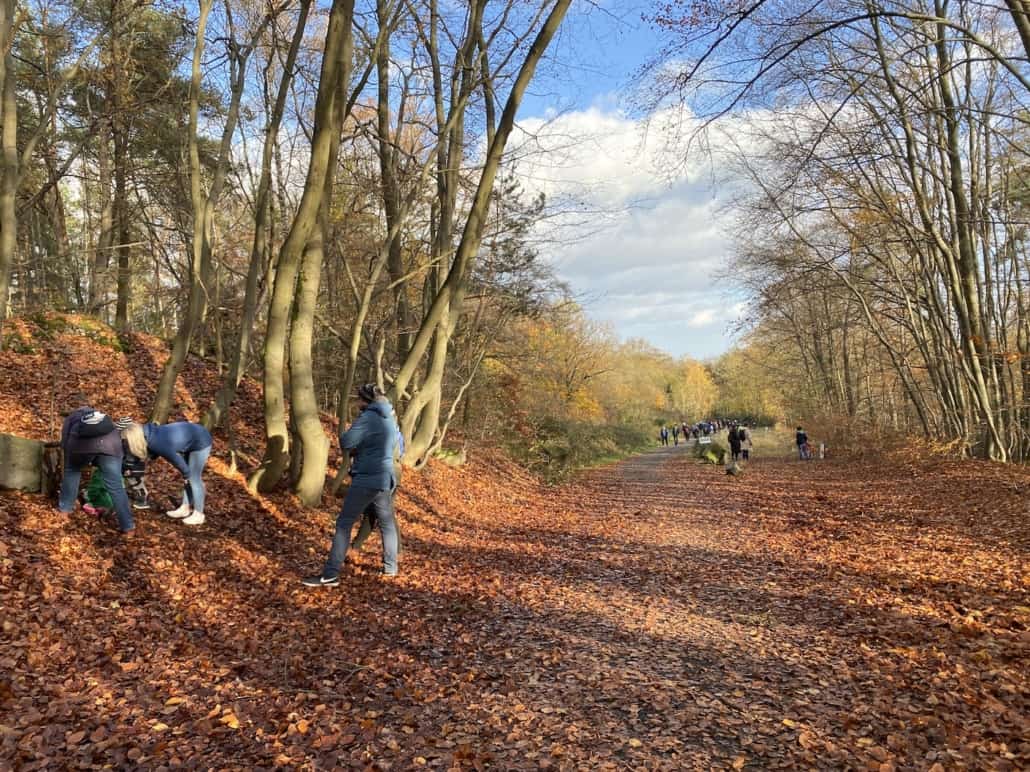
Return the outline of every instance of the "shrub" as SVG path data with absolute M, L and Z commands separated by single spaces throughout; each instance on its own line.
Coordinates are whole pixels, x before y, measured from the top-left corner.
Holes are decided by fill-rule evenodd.
M 695 443 L 693 447 L 693 456 L 704 463 L 711 464 L 725 464 L 728 453 L 727 448 L 717 441 L 713 440 L 710 444 Z
M 579 469 L 618 459 L 649 446 L 651 433 L 633 427 L 614 425 L 599 425 L 586 422 L 558 418 L 546 417 L 536 421 L 531 435 L 526 441 L 509 443 L 509 452 L 532 471 L 550 481 L 558 481 Z

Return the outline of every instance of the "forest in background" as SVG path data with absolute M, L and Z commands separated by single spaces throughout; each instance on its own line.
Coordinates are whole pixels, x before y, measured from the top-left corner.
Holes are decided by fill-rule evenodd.
M 647 105 L 690 110 L 676 141 L 709 152 L 723 170 L 735 229 L 735 253 L 727 274 L 749 295 L 747 348 L 755 365 L 794 385 L 787 400 L 792 412 L 856 431 L 895 434 L 949 445 L 963 453 L 1001 461 L 1026 459 L 1030 453 L 1030 263 L 1027 252 L 1027 99 L 1030 94 L 1030 5 L 1024 2 L 833 0 L 829 2 L 675 2 L 658 9 L 653 21 L 666 34 L 666 45 L 652 63 Z
M 711 363 L 678 360 L 593 322 L 555 272 L 537 226 L 553 215 L 552 202 L 523 190 L 510 142 L 525 93 L 570 11 L 571 1 L 480 0 L 459 6 L 428 0 L 229 2 L 182 7 L 135 0 L 0 2 L 0 318 L 53 309 L 93 315 L 121 330 L 155 333 L 172 349 L 148 417 L 159 422 L 175 414 L 174 386 L 189 353 L 211 360 L 225 381 L 203 420 L 218 427 L 247 375 L 263 384 L 265 452 L 249 483 L 262 492 L 287 482 L 307 504 L 318 500 L 326 483 L 329 444 L 318 414 L 352 417 L 355 384 L 378 381 L 396 404 L 408 445 L 404 463 L 417 467 L 442 448 L 476 441 L 507 446 L 531 466 L 579 465 L 651 444 L 659 423 L 719 415 L 761 423 L 814 420 L 856 434 L 870 430 L 948 442 L 965 453 L 1021 461 L 1030 451 L 1030 307 L 1024 202 L 1028 21 L 1023 3 L 676 2 L 654 6 L 655 53 L 636 85 L 642 111 L 683 116 L 668 149 L 673 164 L 706 152 L 718 164 L 736 234 L 726 281 L 745 297 L 741 345 Z

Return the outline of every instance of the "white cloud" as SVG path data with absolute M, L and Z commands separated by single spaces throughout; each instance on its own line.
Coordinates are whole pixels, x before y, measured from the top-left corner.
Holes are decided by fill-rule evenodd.
M 731 343 L 730 328 L 742 309 L 730 281 L 717 278 L 726 267 L 730 246 L 727 223 L 721 212 L 723 202 L 712 185 L 712 169 L 700 162 L 670 159 L 662 153 L 674 128 L 672 116 L 660 116 L 646 124 L 611 108 L 596 107 L 551 118 L 532 118 L 520 122 L 520 134 L 511 141 L 519 175 L 527 191 L 542 191 L 566 213 L 542 228 L 543 250 L 552 260 L 560 275 L 585 297 L 588 312 L 596 318 L 613 323 L 622 338 L 640 337 L 674 354 L 708 357 L 724 351 Z
M 708 327 L 716 321 L 716 312 L 712 309 L 704 309 L 695 313 L 688 322 L 688 326 L 693 328 Z

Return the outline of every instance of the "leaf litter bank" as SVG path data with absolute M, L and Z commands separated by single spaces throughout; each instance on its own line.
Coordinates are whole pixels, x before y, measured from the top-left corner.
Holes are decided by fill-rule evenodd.
M 407 474 L 398 502 L 405 544 L 400 581 L 378 582 L 377 539 L 351 565 L 340 590 L 305 591 L 296 579 L 323 559 L 335 502 L 301 513 L 286 494 L 254 499 L 225 465 L 225 439 L 219 436 L 208 482 L 215 514 L 203 528 L 186 530 L 156 513 L 140 516 L 140 537 L 129 547 L 81 512 L 67 519 L 35 497 L 0 495 L 0 765 L 23 769 L 63 767 L 436 768 L 675 769 L 706 768 L 1015 769 L 1030 765 L 1027 737 L 1030 609 L 1025 504 L 1030 475 L 994 465 L 909 459 L 878 463 L 758 461 L 736 480 L 674 448 L 585 474 L 572 484 L 547 489 L 499 456 L 483 453 L 461 470 L 433 464 L 422 474 Z M 66 372 L 105 364 L 144 374 L 138 359 L 164 356 L 151 339 L 132 338 L 122 352 L 60 337 L 42 353 L 0 353 L 0 367 L 18 376 L 0 382 L 0 429 L 44 435 L 46 368 L 61 361 Z M 106 379 L 94 399 L 116 412 L 143 412 L 150 382 Z M 218 383 L 194 360 L 179 388 L 184 415 L 204 405 Z M 242 447 L 256 440 L 246 398 L 233 414 Z M 157 474 L 152 487 L 170 496 L 177 481 Z

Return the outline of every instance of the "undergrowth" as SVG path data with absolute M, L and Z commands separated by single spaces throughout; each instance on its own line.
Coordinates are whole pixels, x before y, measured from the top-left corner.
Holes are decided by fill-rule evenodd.
M 649 447 L 653 443 L 649 432 L 631 427 L 615 425 L 599 425 L 581 421 L 556 418 L 543 418 L 535 425 L 531 440 L 508 443 L 507 449 L 514 459 L 538 476 L 552 483 L 564 480 L 578 470 L 616 461 Z

